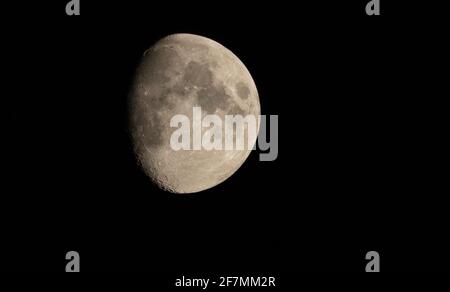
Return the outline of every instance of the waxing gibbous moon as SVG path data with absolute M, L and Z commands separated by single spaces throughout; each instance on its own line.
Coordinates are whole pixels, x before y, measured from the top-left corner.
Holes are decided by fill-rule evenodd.
M 252 145 L 241 150 L 183 150 L 174 151 L 170 144 L 171 135 L 177 129 L 170 126 L 170 121 L 173 116 L 181 114 L 193 119 L 193 107 L 201 107 L 202 116 L 214 114 L 224 119 L 225 115 L 253 115 L 257 118 L 260 114 L 260 104 L 257 89 L 249 72 L 236 55 L 220 44 L 205 37 L 189 34 L 174 34 L 161 39 L 145 52 L 136 71 L 129 99 L 130 131 L 136 158 L 146 175 L 162 189 L 175 193 L 193 193 L 211 188 L 226 180 L 236 172 L 249 156 L 252 147 L 256 141 L 256 135 L 251 141 Z M 209 128 L 202 128 L 202 134 Z M 235 135 L 233 139 L 241 139 Z

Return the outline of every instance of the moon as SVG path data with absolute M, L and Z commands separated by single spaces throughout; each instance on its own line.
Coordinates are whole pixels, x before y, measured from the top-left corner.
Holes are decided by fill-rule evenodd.
M 238 170 L 248 157 L 256 140 L 256 135 L 247 142 L 244 150 L 204 150 L 173 150 L 170 144 L 170 139 L 175 128 L 170 127 L 170 121 L 173 116 L 181 114 L 193 119 L 193 107 L 201 107 L 202 116 L 215 114 L 224 120 L 225 115 L 253 115 L 258 119 L 260 112 L 260 102 L 256 86 L 248 70 L 236 55 L 217 42 L 205 37 L 191 34 L 172 34 L 161 39 L 145 52 L 135 74 L 129 97 L 129 129 L 137 162 L 148 177 L 162 189 L 174 193 L 194 193 L 209 189 L 228 179 Z M 202 135 L 209 129 L 202 127 Z M 234 142 L 241 137 L 234 134 Z M 259 120 L 257 120 L 257 129 L 259 132 Z

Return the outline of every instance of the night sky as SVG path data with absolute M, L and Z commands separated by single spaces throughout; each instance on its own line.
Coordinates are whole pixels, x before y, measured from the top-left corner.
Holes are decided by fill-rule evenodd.
M 7 120 L 3 143 L 1 204 L 2 246 L 1 270 L 64 271 L 66 251 L 74 250 L 80 253 L 82 271 L 223 272 L 263 272 L 284 273 L 302 271 L 365 271 L 365 254 L 372 250 L 380 252 L 382 271 L 415 271 L 448 269 L 448 63 L 448 11 L 434 7 L 397 6 L 382 0 L 382 16 L 365 15 L 365 1 L 312 1 L 295 4 L 287 1 L 266 4 L 240 1 L 152 4 L 148 1 L 81 1 L 81 16 L 68 17 L 64 10 L 66 2 L 34 1 L 2 5 L 5 15 L 0 21 L 4 29 L 2 45 L 3 82 L 2 111 Z M 202 35 L 219 42 L 238 56 L 251 73 L 259 92 L 262 114 L 279 116 L 279 156 L 274 162 L 260 162 L 256 150 L 232 177 L 216 187 L 194 195 L 175 195 L 157 189 L 139 168 L 134 159 L 127 126 L 127 96 L 136 67 L 143 52 L 159 39 L 169 34 L 182 32 Z

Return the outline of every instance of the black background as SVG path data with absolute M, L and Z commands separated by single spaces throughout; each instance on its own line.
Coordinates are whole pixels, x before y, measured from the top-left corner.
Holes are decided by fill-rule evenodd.
M 366 251 L 379 251 L 382 271 L 448 270 L 448 9 L 396 1 L 398 6 L 382 1 L 382 17 L 365 16 L 365 1 L 330 1 L 254 3 L 239 1 L 160 4 L 149 1 L 81 1 L 81 17 L 65 16 L 65 1 L 6 4 L 2 8 L 2 47 L 3 81 L 2 111 L 6 118 L 1 199 L 2 245 L 1 268 L 5 270 L 42 271 L 65 271 L 65 252 L 73 249 L 80 253 L 82 271 L 150 271 L 161 272 L 232 271 L 236 272 L 337 271 L 364 271 Z M 135 164 L 126 126 L 126 99 L 131 80 L 142 53 L 161 37 L 180 32 L 199 34 L 216 40 L 232 51 L 246 64 L 258 87 L 263 114 L 279 114 L 279 156 L 275 162 L 259 162 L 255 150 L 237 173 L 219 186 L 198 194 L 181 196 L 166 193 L 154 187 Z

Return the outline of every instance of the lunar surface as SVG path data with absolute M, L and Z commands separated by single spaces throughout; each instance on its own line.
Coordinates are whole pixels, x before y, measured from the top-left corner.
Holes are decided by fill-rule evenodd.
M 171 135 L 178 128 L 170 127 L 170 120 L 174 115 L 183 114 L 192 120 L 194 107 L 201 107 L 202 116 L 214 114 L 224 119 L 225 115 L 260 116 L 260 106 L 258 94 L 254 81 L 243 63 L 229 50 L 220 44 L 208 38 L 189 34 L 173 34 L 160 40 L 145 52 L 137 69 L 129 99 L 130 132 L 137 160 L 143 170 L 160 188 L 175 193 L 192 193 L 206 190 L 226 180 L 236 172 L 249 156 L 252 147 L 256 141 L 256 137 L 247 142 L 248 134 L 245 128 L 245 150 L 177 150 L 173 150 L 170 143 Z M 202 126 L 202 136 L 209 129 Z M 234 134 L 234 142 L 242 136 Z M 191 124 L 191 146 L 192 144 L 192 122 Z M 256 130 L 260 130 L 258 121 Z

